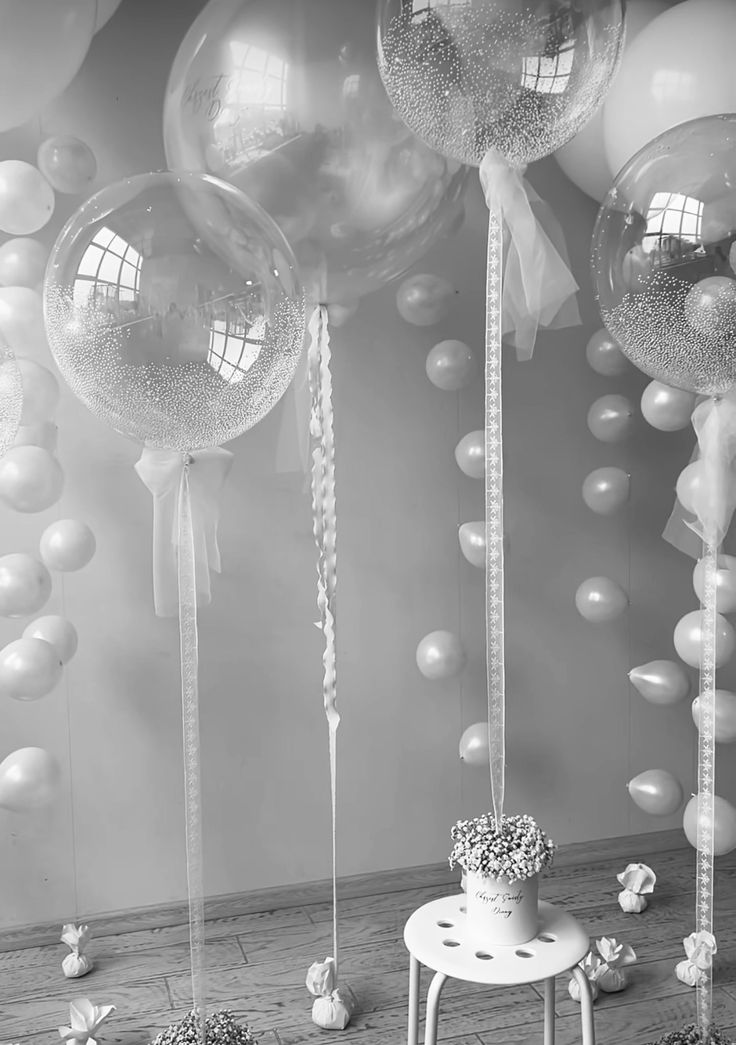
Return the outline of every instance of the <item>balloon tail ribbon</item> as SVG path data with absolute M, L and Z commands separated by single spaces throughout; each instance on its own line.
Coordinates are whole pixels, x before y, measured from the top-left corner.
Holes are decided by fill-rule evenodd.
M 318 305 L 309 322 L 308 374 L 311 397 L 310 436 L 311 440 L 313 529 L 317 552 L 317 604 L 320 614 L 319 626 L 324 636 L 323 670 L 323 702 L 328 725 L 331 798 L 333 948 L 335 982 L 338 978 L 337 850 L 337 731 L 340 720 L 337 708 L 336 643 L 336 543 L 337 528 L 335 486 L 335 467 L 330 339 L 327 306 Z
M 502 287 L 503 255 L 502 214 L 490 200 L 487 252 L 485 350 L 485 560 L 487 693 L 491 792 L 495 822 L 499 829 L 502 823 L 505 782 L 505 690 L 504 611 L 502 375 Z
M 718 551 L 723 523 L 724 489 L 723 456 L 725 440 L 721 431 L 721 411 L 719 403 L 715 401 L 711 417 L 712 427 L 708 437 L 710 453 L 703 447 L 705 502 L 701 517 L 704 582 L 701 616 L 700 676 L 699 680 L 700 706 L 698 738 L 697 859 L 696 871 L 696 932 L 712 934 L 713 928 L 715 724 L 716 651 L 717 633 L 717 583 Z M 697 1020 L 702 1040 L 708 1042 L 712 1020 L 712 960 L 698 979 L 696 987 Z
M 193 1008 L 196 1015 L 198 1045 L 205 1045 L 205 946 L 203 873 L 198 671 L 197 591 L 196 583 L 194 531 L 189 476 L 191 457 L 184 455 L 178 494 L 178 574 L 182 713 L 184 756 L 187 879 L 189 921 L 190 956 Z

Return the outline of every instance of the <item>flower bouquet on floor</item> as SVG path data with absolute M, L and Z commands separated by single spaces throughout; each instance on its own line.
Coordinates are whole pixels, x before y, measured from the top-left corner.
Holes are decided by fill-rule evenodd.
M 687 1025 L 680 1030 L 669 1032 L 654 1043 L 648 1043 L 648 1045 L 733 1045 L 733 1039 L 713 1026 L 705 1038 L 697 1025 L 693 1023 Z
M 451 835 L 454 845 L 449 858 L 450 866 L 460 865 L 465 872 L 468 928 L 485 945 L 514 945 L 527 942 L 535 937 L 538 929 L 538 875 L 551 864 L 556 846 L 530 815 L 503 816 L 499 825 L 491 812 L 470 820 L 460 820 L 452 828 Z

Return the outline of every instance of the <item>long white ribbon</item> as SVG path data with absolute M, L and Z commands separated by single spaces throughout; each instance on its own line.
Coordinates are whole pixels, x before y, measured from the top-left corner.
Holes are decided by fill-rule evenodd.
M 328 724 L 331 792 L 333 934 L 333 953 L 336 983 L 338 972 L 337 845 L 337 734 L 340 718 L 337 708 L 336 639 L 336 539 L 337 535 L 335 477 L 335 456 L 333 422 L 331 362 L 327 307 L 319 304 L 315 309 L 309 324 L 308 372 L 311 395 L 310 433 L 312 445 L 312 491 L 313 527 L 318 556 L 317 567 L 318 582 L 317 601 L 324 640 L 323 667 L 323 703 Z
M 198 1017 L 197 1030 L 199 1045 L 205 1045 L 206 1034 L 205 977 L 205 942 L 200 748 L 198 685 L 198 654 L 197 599 L 194 532 L 189 477 L 191 459 L 184 455 L 178 494 L 178 563 L 182 717 L 184 753 L 186 843 L 189 916 L 190 956 L 193 1008 Z

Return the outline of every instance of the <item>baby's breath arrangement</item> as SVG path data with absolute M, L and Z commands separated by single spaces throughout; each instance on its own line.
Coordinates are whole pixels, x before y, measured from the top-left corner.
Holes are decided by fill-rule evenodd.
M 504 878 L 510 883 L 527 879 L 540 872 L 551 864 L 556 845 L 543 831 L 530 815 L 502 816 L 500 830 L 491 812 L 470 820 L 459 820 L 450 831 L 454 845 L 449 858 L 450 866 L 460 865 L 466 872 L 476 873 L 495 878 Z
M 697 1024 L 688 1024 L 680 1030 L 670 1032 L 650 1045 L 734 1045 L 733 1039 L 727 1036 L 714 1027 L 711 1028 L 707 1038 L 703 1038 Z
M 232 1012 L 228 1010 L 220 1010 L 207 1015 L 205 1024 L 207 1045 L 257 1045 L 257 1040 L 249 1026 L 237 1023 Z M 198 1021 L 195 1009 L 181 1020 L 170 1025 L 155 1038 L 151 1045 L 198 1045 Z

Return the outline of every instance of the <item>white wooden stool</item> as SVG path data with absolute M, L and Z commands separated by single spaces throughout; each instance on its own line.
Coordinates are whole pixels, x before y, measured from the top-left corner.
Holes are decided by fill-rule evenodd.
M 554 905 L 544 902 L 539 902 L 539 929 L 535 939 L 521 945 L 483 947 L 466 932 L 465 893 L 426 903 L 410 916 L 404 929 L 404 942 L 410 954 L 408 1045 L 418 1045 L 420 963 L 434 972 L 427 994 L 424 1044 L 436 1045 L 440 997 L 445 982 L 449 978 L 490 985 L 521 985 L 544 981 L 544 1045 L 553 1045 L 555 1028 L 555 976 L 570 971 L 581 989 L 582 1045 L 595 1045 L 593 1002 L 588 979 L 578 963 L 589 950 L 589 937 L 576 919 Z

